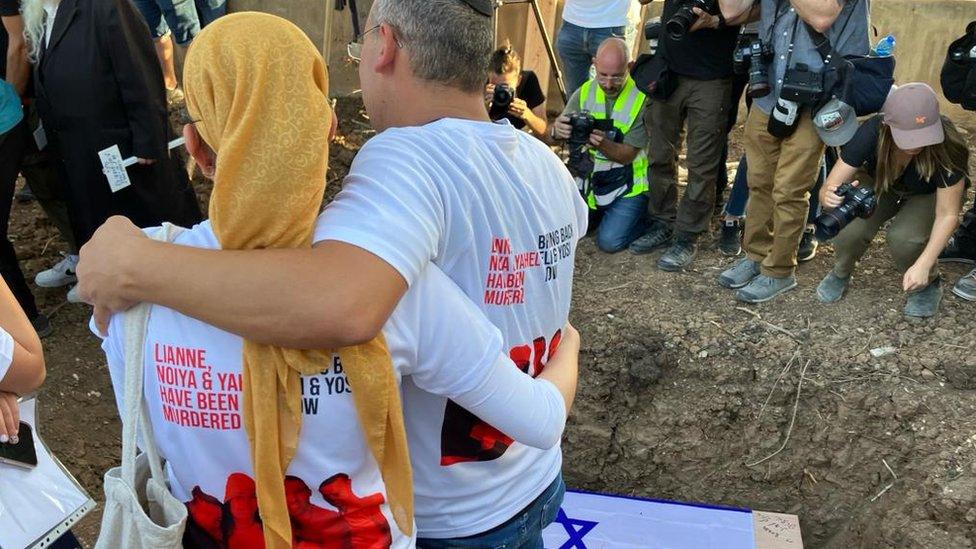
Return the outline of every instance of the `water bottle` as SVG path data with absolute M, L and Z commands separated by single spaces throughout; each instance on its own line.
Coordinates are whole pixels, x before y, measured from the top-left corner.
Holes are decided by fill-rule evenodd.
M 878 42 L 873 50 L 874 57 L 886 57 L 891 56 L 896 43 L 895 35 L 888 34 Z

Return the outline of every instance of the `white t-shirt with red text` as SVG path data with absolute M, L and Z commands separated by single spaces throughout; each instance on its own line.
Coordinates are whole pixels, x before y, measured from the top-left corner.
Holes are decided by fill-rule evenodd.
M 247 436 L 242 426 L 242 338 L 164 307 L 152 306 L 145 345 L 145 391 L 155 439 L 166 464 L 172 493 L 189 507 L 188 537 L 198 546 L 233 547 L 260 547 L 263 543 Z M 517 370 L 503 352 L 500 333 L 441 271 L 434 266 L 422 271 L 383 328 L 398 379 L 405 375 L 429 391 L 453 397 L 484 417 L 503 422 L 511 435 L 547 448 L 558 443 L 565 420 L 565 405 L 557 389 L 547 381 L 532 379 Z M 383 479 L 362 435 L 350 387 L 337 356 L 322 365 L 322 374 L 302 377 L 303 423 L 296 455 L 287 470 L 286 489 L 296 546 L 386 548 L 413 547 L 414 540 L 399 530 L 389 511 Z M 123 316 L 115 315 L 103 344 L 120 409 L 124 383 Z M 219 244 L 208 221 L 178 235 L 176 244 L 219 250 Z M 524 417 L 509 413 L 512 407 L 532 411 Z M 454 342 L 445 341 L 445 335 L 453 335 Z
M 356 157 L 341 191 L 321 216 L 314 241 L 335 240 L 361 247 L 392 265 L 412 287 L 430 262 L 441 268 L 502 332 L 505 346 L 514 362 L 533 377 L 538 375 L 557 345 L 569 314 L 576 244 L 586 230 L 588 211 L 567 168 L 545 144 L 505 122 L 492 123 L 443 118 L 425 126 L 387 129 L 367 142 Z M 449 400 L 433 394 L 406 378 L 403 385 L 404 406 L 414 471 L 416 514 L 420 537 L 445 538 L 475 535 L 503 523 L 538 497 L 557 477 L 561 467 L 561 449 L 539 450 L 519 444 Z M 461 350 L 466 327 L 445 335 L 445 344 Z

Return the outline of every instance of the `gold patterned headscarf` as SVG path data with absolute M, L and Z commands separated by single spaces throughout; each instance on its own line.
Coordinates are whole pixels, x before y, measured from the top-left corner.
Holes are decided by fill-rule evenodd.
M 309 248 L 326 183 L 331 109 L 328 102 L 327 70 L 317 50 L 299 28 L 282 18 L 263 13 L 241 13 L 223 16 L 200 33 L 188 51 L 184 71 L 184 85 L 188 109 L 203 140 L 218 154 L 209 214 L 213 229 L 223 249 Z M 284 474 L 295 453 L 302 421 L 300 376 L 316 374 L 331 362 L 332 350 L 292 350 L 245 340 L 243 354 L 243 420 L 249 439 L 266 545 L 269 549 L 291 546 L 292 537 L 284 490 Z M 393 516 L 402 532 L 413 534 L 412 479 L 398 387 L 383 335 L 368 343 L 337 351 L 349 381 L 366 441 L 381 470 Z

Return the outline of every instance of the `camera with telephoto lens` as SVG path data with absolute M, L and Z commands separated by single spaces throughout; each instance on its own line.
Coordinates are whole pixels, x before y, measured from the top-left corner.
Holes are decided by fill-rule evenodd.
M 590 136 L 596 126 L 596 120 L 589 111 L 584 110 L 579 112 L 571 114 L 568 122 L 571 128 L 567 144 L 569 151 L 569 158 L 567 166 L 572 176 L 585 179 L 590 175 L 593 169 L 593 160 L 586 147 Z
M 873 215 L 877 204 L 877 198 L 873 189 L 866 187 L 855 186 L 850 183 L 844 183 L 834 193 L 844 199 L 841 205 L 818 216 L 815 222 L 816 226 L 816 236 L 818 240 L 825 241 L 834 237 L 853 220 L 858 217 L 866 219 Z
M 494 89 L 492 101 L 489 110 L 489 115 L 490 119 L 495 120 L 502 118 L 506 115 L 515 97 L 515 90 L 507 84 L 497 84 Z
M 675 14 L 666 23 L 665 28 L 669 36 L 673 40 L 678 41 L 682 40 L 699 17 L 693 10 L 697 8 L 706 13 L 714 13 L 717 9 L 717 0 L 684 0 L 681 6 Z
M 743 37 L 736 46 L 733 57 L 733 68 L 736 74 L 749 74 L 747 96 L 754 99 L 763 97 L 769 94 L 771 90 L 768 80 L 767 64 L 772 60 L 774 53 L 770 46 L 757 37 Z

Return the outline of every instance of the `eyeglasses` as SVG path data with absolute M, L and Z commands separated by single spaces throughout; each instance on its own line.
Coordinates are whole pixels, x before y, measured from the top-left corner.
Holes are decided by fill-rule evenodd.
M 620 83 L 626 80 L 627 76 L 626 74 L 618 75 L 608 75 L 597 73 L 597 79 L 603 81 L 610 83 Z
M 356 36 L 351 42 L 347 44 L 347 54 L 349 58 L 356 62 L 360 62 L 362 57 L 362 48 L 365 35 L 381 27 L 381 25 L 377 24 Z

